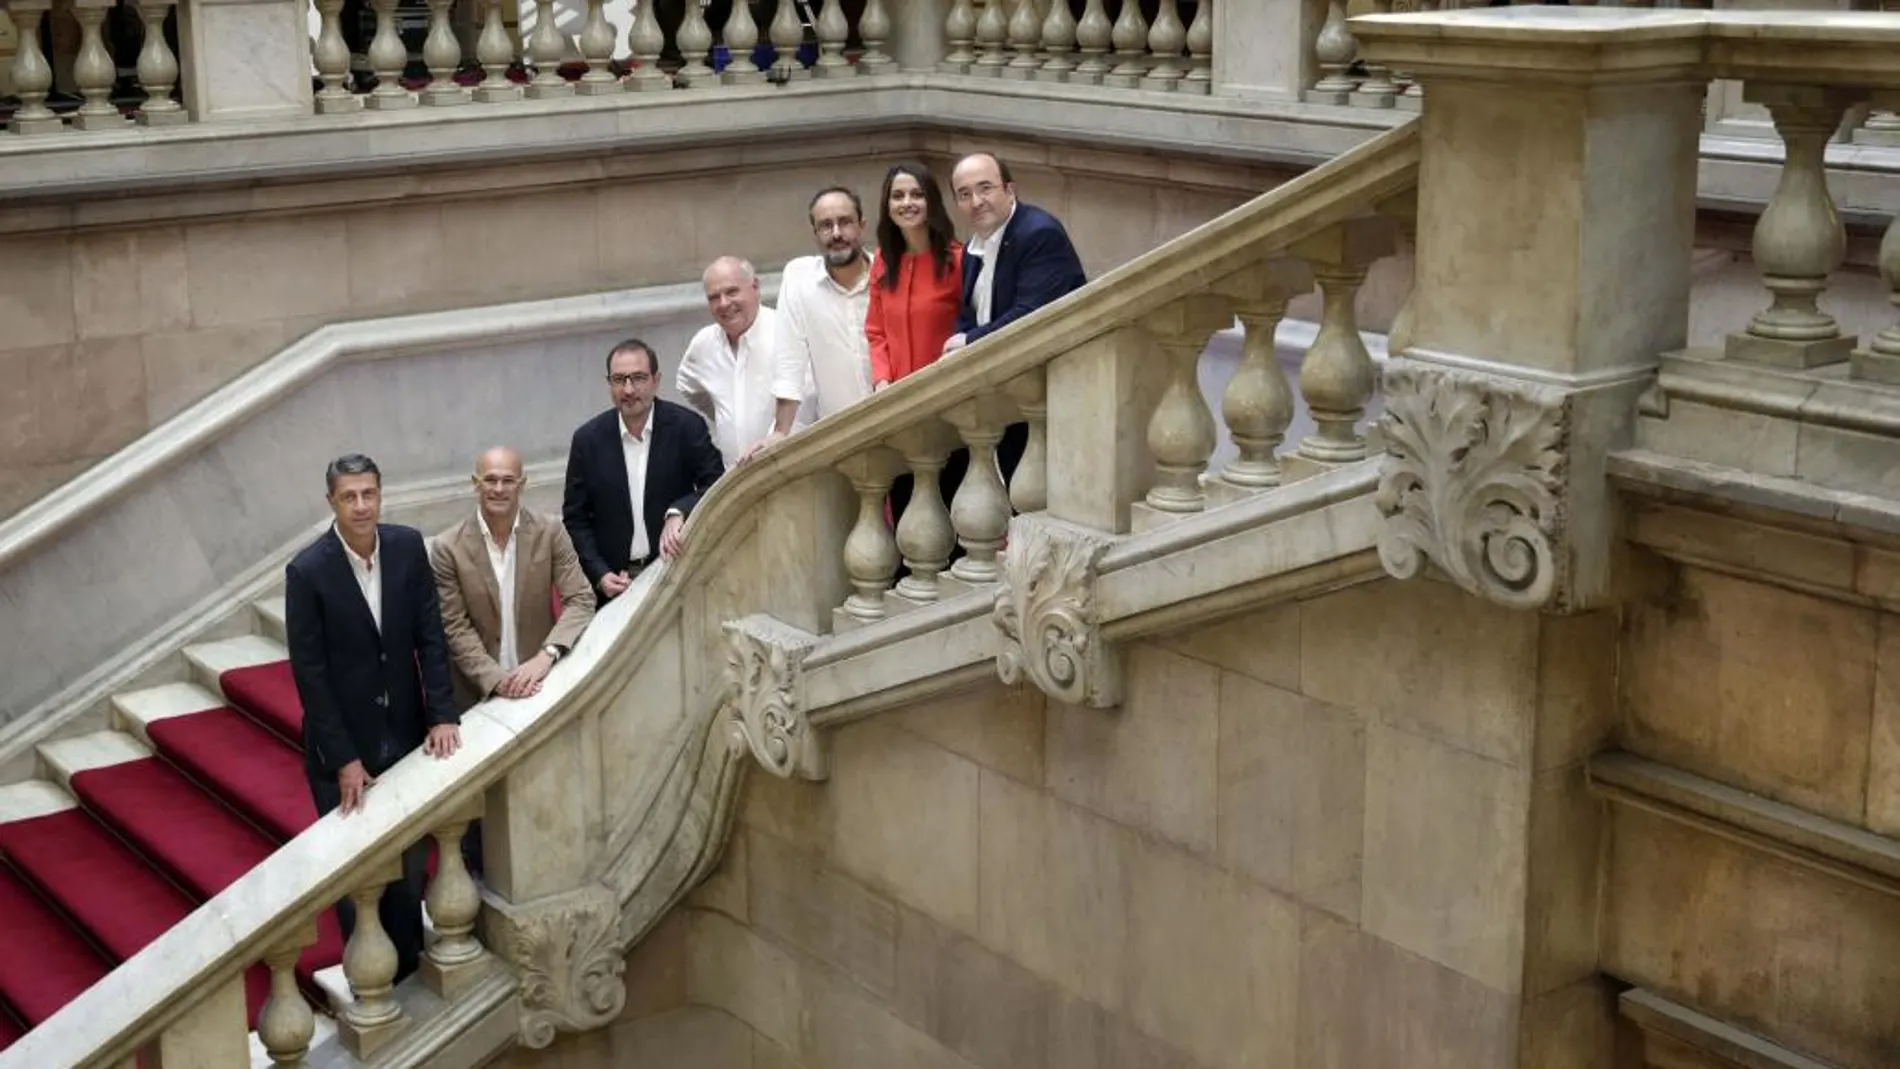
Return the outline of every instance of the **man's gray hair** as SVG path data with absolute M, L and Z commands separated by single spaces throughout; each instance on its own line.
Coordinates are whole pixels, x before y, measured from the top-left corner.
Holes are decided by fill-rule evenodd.
M 709 264 L 704 273 L 708 276 L 716 269 L 722 266 L 730 265 L 738 267 L 745 282 L 751 283 L 758 282 L 758 274 L 753 264 L 747 259 L 736 256 L 726 255 L 717 258 Z
M 376 477 L 378 488 L 381 484 L 381 477 L 379 468 L 369 456 L 358 453 L 349 453 L 341 456 L 330 462 L 326 469 L 326 495 L 334 492 L 335 483 L 340 477 L 353 475 L 368 474 Z

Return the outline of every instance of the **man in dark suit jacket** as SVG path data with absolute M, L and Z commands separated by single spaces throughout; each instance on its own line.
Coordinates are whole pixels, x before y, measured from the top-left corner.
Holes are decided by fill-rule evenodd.
M 1036 311 L 1087 284 L 1079 257 L 1062 224 L 1047 211 L 1019 200 L 1009 168 L 991 153 L 976 153 L 961 159 L 952 173 L 953 196 L 972 230 L 963 259 L 963 299 L 956 333 L 945 342 L 943 353 L 949 354 Z M 996 449 L 999 468 L 1006 483 L 1013 475 L 1027 442 L 1027 424 L 1010 424 Z M 950 496 L 962 475 L 962 465 L 953 457 L 941 482 Z
M 687 408 L 657 398 L 661 377 L 656 355 L 648 344 L 633 338 L 616 345 L 607 358 L 607 376 L 614 407 L 585 423 L 573 434 L 567 466 L 563 506 L 564 522 L 583 569 L 604 602 L 624 592 L 641 570 L 657 558 L 672 559 L 682 550 L 685 522 L 702 495 L 724 473 L 724 463 L 703 420 Z
M 286 570 L 286 635 L 293 678 L 302 706 L 306 773 L 319 815 L 339 808 L 346 816 L 361 807 L 374 779 L 418 747 L 440 759 L 459 748 L 459 719 L 452 695 L 449 661 L 434 577 L 422 535 L 410 527 L 380 524 L 380 471 L 369 457 L 351 453 L 332 462 L 326 472 L 327 497 L 334 515 L 333 528 L 297 554 Z M 404 879 L 386 887 L 378 912 L 398 954 L 398 980 L 416 969 L 422 949 L 421 893 L 428 850 L 426 839 L 404 854 Z M 354 905 L 347 900 L 336 907 L 346 939 L 354 927 Z

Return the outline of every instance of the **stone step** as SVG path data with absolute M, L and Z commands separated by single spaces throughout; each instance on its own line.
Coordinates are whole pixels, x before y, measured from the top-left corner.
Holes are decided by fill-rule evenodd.
M 193 679 L 202 686 L 220 695 L 220 705 L 225 701 L 220 679 L 225 671 L 285 660 L 289 654 L 281 642 L 259 635 L 247 635 L 189 646 L 183 652 L 190 665 Z
M 0 786 L 0 823 L 7 823 L 39 817 L 77 807 L 78 801 L 57 783 L 41 779 L 32 779 Z
M 109 730 L 43 743 L 38 748 L 39 759 L 49 776 L 70 791 L 72 778 L 81 772 L 142 759 L 153 755 L 151 749 L 133 735 L 122 731 Z
M 253 611 L 262 635 L 280 644 L 287 643 L 285 619 L 286 615 L 285 598 L 280 595 L 259 600 L 253 603 Z
M 135 735 L 148 746 L 153 746 L 149 731 L 150 725 L 158 721 L 217 708 L 225 704 L 220 695 L 196 683 L 186 682 L 169 684 L 115 695 L 112 700 L 114 725 L 119 729 Z

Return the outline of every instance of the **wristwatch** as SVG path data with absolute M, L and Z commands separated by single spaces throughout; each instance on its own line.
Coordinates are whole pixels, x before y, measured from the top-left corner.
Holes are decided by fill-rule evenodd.
M 564 657 L 565 652 L 560 646 L 553 644 L 549 644 L 543 648 L 543 652 L 547 654 L 550 658 L 552 663 L 557 663 Z

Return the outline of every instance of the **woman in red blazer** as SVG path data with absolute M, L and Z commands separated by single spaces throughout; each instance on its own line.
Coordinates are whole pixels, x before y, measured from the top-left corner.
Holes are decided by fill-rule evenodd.
M 878 247 L 871 266 L 872 281 L 865 331 L 870 350 L 874 388 L 882 388 L 934 362 L 941 354 L 943 344 L 954 332 L 962 301 L 962 245 L 956 240 L 939 184 L 929 170 L 920 164 L 904 163 L 890 168 L 883 186 L 882 211 L 877 230 Z

